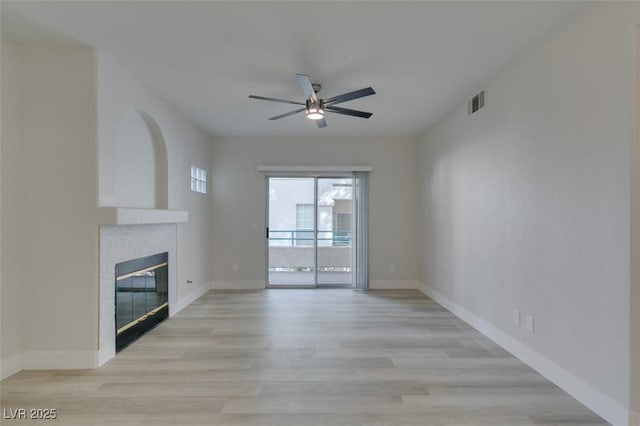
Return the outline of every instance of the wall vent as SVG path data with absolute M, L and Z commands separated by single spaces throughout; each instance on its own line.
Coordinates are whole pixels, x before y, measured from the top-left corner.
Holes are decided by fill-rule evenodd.
M 473 97 L 469 102 L 468 107 L 468 114 L 470 115 L 475 113 L 481 109 L 485 106 L 485 91 L 481 91 L 481 92 L 474 96 Z

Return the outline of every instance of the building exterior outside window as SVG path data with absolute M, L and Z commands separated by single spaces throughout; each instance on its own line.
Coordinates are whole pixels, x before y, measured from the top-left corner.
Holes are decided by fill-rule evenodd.
M 271 246 L 308 246 L 313 245 L 314 216 L 313 181 L 289 179 L 271 181 L 272 197 L 277 195 L 277 200 L 272 200 L 270 207 L 269 227 L 270 235 L 273 239 L 270 243 Z M 324 180 L 318 180 L 318 210 L 317 214 L 318 246 L 351 246 L 352 230 L 352 199 L 353 191 L 351 178 L 338 179 Z

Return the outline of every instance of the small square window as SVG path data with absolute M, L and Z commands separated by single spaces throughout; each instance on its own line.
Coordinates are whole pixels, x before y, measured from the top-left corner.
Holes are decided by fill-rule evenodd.
M 205 170 L 195 166 L 191 166 L 191 191 L 197 192 L 205 194 L 207 191 L 207 173 Z

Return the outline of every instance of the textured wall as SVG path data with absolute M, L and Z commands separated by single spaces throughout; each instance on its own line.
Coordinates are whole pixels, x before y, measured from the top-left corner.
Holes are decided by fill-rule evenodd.
M 370 238 L 371 280 L 401 281 L 411 286 L 418 280 L 418 259 L 417 142 L 416 138 L 324 138 L 320 137 L 288 138 L 233 137 L 214 139 L 212 163 L 213 228 L 214 242 L 213 253 L 214 281 L 265 281 L 265 240 L 264 235 L 266 215 L 265 176 L 257 171 L 257 165 L 373 165 L 370 182 Z M 233 270 L 232 263 L 238 263 L 238 271 Z M 391 273 L 391 265 L 396 267 Z
M 23 58 L 24 104 L 23 115 L 24 155 L 22 188 L 24 199 L 24 249 L 25 350 L 38 366 L 53 352 L 95 354 L 97 347 L 96 331 L 97 327 L 96 303 L 98 296 L 96 201 L 97 176 L 96 129 L 96 74 L 95 51 L 86 47 L 26 45 L 22 48 Z
M 423 136 L 420 155 L 423 238 L 423 281 L 430 287 L 570 373 L 612 402 L 609 406 L 629 406 L 629 144 L 631 137 L 632 31 L 640 15 L 637 3 L 609 3 L 590 6 L 486 85 L 487 107 L 471 117 L 462 103 Z M 536 331 L 532 334 L 511 321 L 512 307 L 536 317 Z
M 2 101 L 1 111 L 2 117 L 0 157 L 1 161 L 1 250 L 0 321 L 1 379 L 21 368 L 23 345 L 23 292 L 24 284 L 22 255 L 24 247 L 23 220 L 23 192 L 21 187 L 23 156 L 22 123 L 22 74 L 21 53 L 18 45 L 2 37 L 1 55 Z
M 166 147 L 166 161 L 167 199 L 155 207 L 189 211 L 189 223 L 178 225 L 177 245 L 177 284 L 176 291 L 178 300 L 183 300 L 209 287 L 212 277 L 210 256 L 212 243 L 211 192 L 201 194 L 190 191 L 190 166 L 194 165 L 210 171 L 211 141 L 209 136 L 167 103 L 145 84 L 144 80 L 130 73 L 111 57 L 103 52 L 98 52 L 98 100 L 99 202 L 100 206 L 118 206 L 116 183 L 117 133 L 122 119 L 133 112 L 141 112 L 157 126 L 156 132 L 160 133 Z M 154 165 L 148 162 L 144 171 L 151 174 Z M 155 168 L 156 175 L 160 170 L 156 163 Z

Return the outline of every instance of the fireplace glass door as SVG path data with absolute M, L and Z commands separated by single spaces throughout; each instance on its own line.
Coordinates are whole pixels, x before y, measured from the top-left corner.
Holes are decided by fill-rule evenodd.
M 168 312 L 168 257 L 166 253 L 165 253 L 116 264 L 116 304 L 115 308 L 116 330 L 116 350 L 123 348 L 167 316 Z

